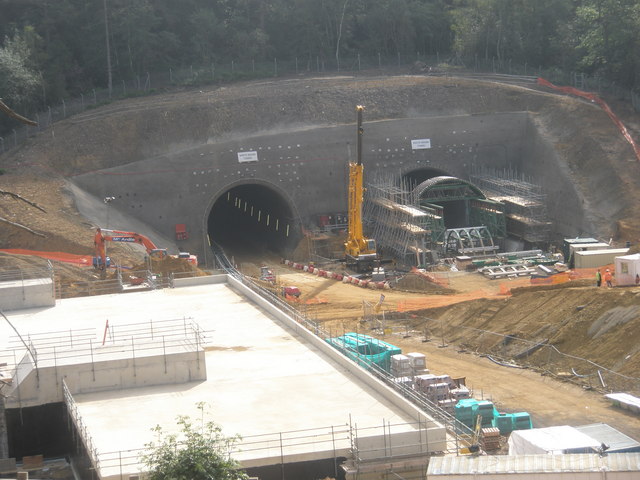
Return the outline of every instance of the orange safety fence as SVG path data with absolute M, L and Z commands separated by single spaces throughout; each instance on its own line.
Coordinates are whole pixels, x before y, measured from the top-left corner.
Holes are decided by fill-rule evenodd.
M 499 284 L 499 293 L 482 289 L 471 292 L 449 295 L 429 295 L 408 299 L 397 304 L 397 310 L 403 312 L 416 310 L 449 306 L 457 303 L 484 298 L 496 298 L 511 295 L 511 290 L 515 288 L 539 285 L 556 285 L 577 280 L 592 279 L 595 286 L 595 276 L 598 268 L 584 268 L 571 270 L 542 278 L 520 277 L 501 281 Z M 613 273 L 614 265 L 607 265 L 599 268 L 603 274 L 608 267 Z
M 397 303 L 397 311 L 402 312 L 424 309 L 448 306 L 462 302 L 484 298 L 496 297 L 496 294 L 485 290 L 476 290 L 476 291 L 450 295 L 426 295 L 422 297 L 411 298 Z
M 62 252 L 58 252 L 38 251 L 22 249 L 0 249 L 0 252 L 22 255 L 27 255 L 36 256 L 47 259 L 57 261 L 79 265 L 92 266 L 93 258 L 91 255 L 79 255 Z
M 633 149 L 637 159 L 640 161 L 640 148 L 636 143 L 621 120 L 616 116 L 606 102 L 597 95 L 593 93 L 589 93 L 572 87 L 560 87 L 555 85 L 543 78 L 538 78 L 537 83 L 540 85 L 547 87 L 569 94 L 575 95 L 587 99 L 596 103 L 605 111 L 617 127 Z

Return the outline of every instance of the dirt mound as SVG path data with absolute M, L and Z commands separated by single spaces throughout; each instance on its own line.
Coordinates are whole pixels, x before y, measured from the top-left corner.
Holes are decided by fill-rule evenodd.
M 427 293 L 431 295 L 451 295 L 457 293 L 455 290 L 445 287 L 431 281 L 423 275 L 421 275 L 414 273 L 409 273 L 399 278 L 396 282 L 393 283 L 393 288 L 399 290 L 408 292 Z
M 144 262 L 135 264 L 131 268 L 132 271 L 137 272 L 149 270 L 156 274 L 167 276 L 171 274 L 182 274 L 186 273 L 190 276 L 202 276 L 208 274 L 184 259 L 171 257 L 170 256 L 162 259 L 151 258 L 149 263 Z

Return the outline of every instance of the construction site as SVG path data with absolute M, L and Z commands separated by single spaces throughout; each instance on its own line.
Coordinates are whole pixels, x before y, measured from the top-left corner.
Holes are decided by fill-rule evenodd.
M 60 467 L 70 478 L 131 479 L 145 473 L 140 459 L 157 423 L 174 432 L 176 416 L 197 414 L 198 401 L 211 404 L 206 416 L 243 441 L 232 453 L 251 476 L 263 479 L 328 478 L 372 479 L 528 475 L 568 471 L 580 478 L 605 469 L 618 479 L 638 476 L 640 364 L 636 339 L 639 326 L 640 220 L 634 207 L 640 184 L 635 148 L 599 106 L 520 77 L 515 84 L 459 77 L 372 77 L 302 78 L 172 93 L 114 103 L 70 117 L 1 156 L 0 301 L 0 377 L 6 426 L 0 454 L 0 476 L 28 471 L 42 479 Z M 616 111 L 634 138 L 640 131 L 637 116 L 616 103 Z

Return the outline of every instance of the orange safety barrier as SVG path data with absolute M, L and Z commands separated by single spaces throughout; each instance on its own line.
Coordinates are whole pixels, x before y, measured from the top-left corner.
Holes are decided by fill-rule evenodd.
M 88 255 L 79 255 L 62 252 L 57 252 L 37 251 L 22 249 L 0 249 L 0 252 L 3 252 L 12 254 L 36 256 L 50 260 L 59 261 L 67 263 L 71 263 L 79 265 L 92 266 L 92 256 Z
M 429 295 L 405 300 L 397 303 L 397 311 L 402 312 L 424 309 L 448 306 L 458 303 L 483 298 L 499 298 L 499 296 L 493 293 L 488 292 L 485 290 L 479 290 L 471 292 L 451 295 Z
M 593 93 L 588 93 L 572 87 L 559 87 L 542 78 L 538 78 L 537 83 L 540 85 L 547 87 L 569 94 L 575 95 L 587 99 L 596 103 L 605 111 L 617 127 L 633 149 L 637 159 L 640 161 L 640 148 L 636 143 L 629 133 L 627 129 L 620 119 L 616 116 L 606 102 L 597 95 Z

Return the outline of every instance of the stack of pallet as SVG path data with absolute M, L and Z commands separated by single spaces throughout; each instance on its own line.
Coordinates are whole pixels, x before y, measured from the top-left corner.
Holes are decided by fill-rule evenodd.
M 429 370 L 426 367 L 426 357 L 424 354 L 416 352 L 411 352 L 406 354 L 410 361 L 412 368 L 412 373 L 414 377 L 420 375 L 429 374 Z
M 411 358 L 401 354 L 391 355 L 390 373 L 395 377 L 408 377 L 412 376 L 412 369 Z
M 486 452 L 491 452 L 499 450 L 501 446 L 501 438 L 499 429 L 495 427 L 488 428 L 481 428 L 481 445 L 482 449 Z

